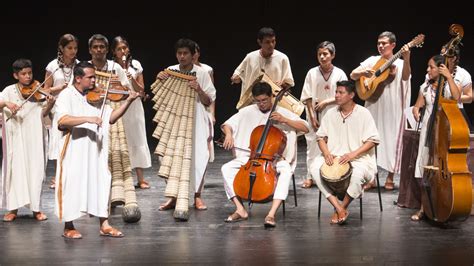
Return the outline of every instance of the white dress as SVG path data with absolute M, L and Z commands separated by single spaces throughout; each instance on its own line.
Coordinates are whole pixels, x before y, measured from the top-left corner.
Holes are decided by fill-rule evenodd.
M 145 115 L 142 101 L 138 100 L 134 100 L 130 105 L 128 109 L 122 117 L 127 141 L 131 165 L 132 168 L 146 168 L 151 167 L 151 157 L 149 147 L 147 141 L 145 122 Z M 141 73 L 143 73 L 143 69 L 139 61 L 133 59 L 127 71 L 135 78 Z
M 37 213 L 40 209 L 40 202 L 42 183 L 45 176 L 45 164 L 44 141 L 42 118 L 42 110 L 44 103 L 27 101 L 23 106 L 9 121 L 5 121 L 11 116 L 10 110 L 6 106 L 3 110 L 5 137 L 3 140 L 5 153 L 3 157 L 2 172 L 2 178 L 0 184 L 0 206 L 9 210 L 14 210 L 24 206 Z M 20 105 L 24 99 L 18 89 L 16 83 L 5 88 L 0 94 L 0 100 L 7 101 Z
M 380 143 L 377 147 L 377 165 L 390 172 L 399 173 L 401 164 L 402 146 L 402 140 L 405 120 L 403 111 L 410 105 L 411 91 L 410 78 L 406 81 L 402 81 L 403 60 L 398 59 L 393 63 L 397 70 L 394 80 L 385 87 L 382 94 L 376 102 L 365 101 L 365 106 L 371 113 L 375 121 L 380 137 Z M 361 67 L 372 68 L 380 58 L 380 56 L 373 56 L 361 63 Z
M 103 122 L 101 128 L 94 124 L 87 123 L 74 127 L 68 137 L 64 131 L 61 140 L 61 154 L 57 161 L 55 201 L 56 201 L 55 210 L 58 217 L 66 222 L 72 221 L 86 214 L 104 218 L 108 217 L 108 206 L 111 183 L 111 174 L 108 167 L 110 116 L 113 110 L 106 104 L 103 117 Z M 58 121 L 65 115 L 76 116 L 100 116 L 100 106 L 94 107 L 88 103 L 86 97 L 79 92 L 74 86 L 68 86 L 59 96 L 56 102 Z
M 53 81 L 53 87 L 67 83 L 72 86 L 73 80 L 73 69 L 68 67 L 59 68 L 58 60 L 54 58 L 46 67 L 46 71 L 53 73 L 52 79 Z M 57 160 L 59 153 L 59 144 L 61 133 L 57 128 L 57 119 L 55 118 L 56 106 L 51 110 L 52 118 L 52 123 L 51 128 L 48 128 L 48 133 L 49 137 L 48 144 L 48 159 L 53 160 Z M 77 59 L 75 63 L 80 63 Z

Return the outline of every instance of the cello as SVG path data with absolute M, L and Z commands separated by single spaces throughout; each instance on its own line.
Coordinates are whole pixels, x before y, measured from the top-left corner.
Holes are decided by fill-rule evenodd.
M 234 180 L 233 186 L 236 195 L 242 200 L 248 200 L 250 205 L 254 202 L 263 203 L 272 200 L 274 191 L 277 183 L 277 173 L 275 165 L 277 159 L 281 158 L 286 146 L 287 138 L 284 132 L 273 125 L 272 119 L 268 119 L 265 125 L 260 125 L 253 129 L 250 138 L 250 157 L 246 164 L 241 166 Z M 289 88 L 285 89 L 282 88 L 276 97 L 269 115 L 275 111 L 278 102 Z
M 433 107 L 433 111 L 429 120 L 425 142 L 425 146 L 429 151 L 428 165 L 424 167 L 422 186 L 422 203 L 423 209 L 427 217 L 436 222 L 442 223 L 455 220 L 464 220 L 468 218 L 470 214 L 472 202 L 472 187 L 471 174 L 468 169 L 467 164 L 467 151 L 469 147 L 469 128 L 455 100 L 446 99 L 442 95 L 446 81 L 443 75 L 439 75 L 438 86 Z M 447 58 L 454 56 L 454 49 L 460 42 L 464 33 L 463 29 L 461 25 L 453 24 L 450 28 L 450 34 L 454 36 L 445 46 L 445 50 L 441 53 L 445 58 L 445 65 L 447 66 L 448 62 Z

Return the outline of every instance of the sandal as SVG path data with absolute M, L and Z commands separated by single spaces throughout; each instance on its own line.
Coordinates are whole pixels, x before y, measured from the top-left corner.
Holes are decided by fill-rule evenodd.
M 345 213 L 346 211 L 346 215 L 341 218 L 339 218 L 337 224 L 342 225 L 347 221 L 349 214 L 349 213 L 346 209 Z
M 248 216 L 245 217 L 241 216 L 237 211 L 235 212 L 228 217 L 228 218 L 224 220 L 227 223 L 232 223 L 241 221 L 249 219 L 248 218 Z
M 390 191 L 395 189 L 395 185 L 393 181 L 386 181 L 384 186 L 385 190 L 389 190 Z
M 196 210 L 207 210 L 208 208 L 204 203 L 200 197 L 196 197 L 195 200 L 194 206 Z
M 136 186 L 137 188 L 144 189 L 149 189 L 150 187 L 149 183 L 147 181 L 143 180 L 144 181 L 139 181 Z
M 69 239 L 81 239 L 82 237 L 82 235 L 75 229 L 64 229 L 64 231 L 62 235 L 62 237 Z
M 162 205 L 161 204 L 158 210 L 160 211 L 164 211 L 168 210 L 175 209 L 175 206 L 176 202 L 171 201 L 166 203 Z
M 339 217 L 337 213 L 338 212 L 334 212 L 331 218 L 330 223 L 331 224 L 337 224 L 338 222 Z
M 6 213 L 3 218 L 3 221 L 6 222 L 10 222 L 14 221 L 17 217 L 17 214 L 16 213 L 8 212 L 10 213 Z
M 38 221 L 44 221 L 48 219 L 48 218 L 44 213 L 40 212 L 34 212 L 33 214 L 34 218 Z
M 265 218 L 264 227 L 267 228 L 272 228 L 276 227 L 276 222 L 274 217 L 266 216 Z
M 49 187 L 51 189 L 55 189 L 55 181 L 54 176 L 51 180 Z
M 304 180 L 304 181 L 301 187 L 304 188 L 311 188 L 314 184 L 313 185 L 313 180 L 311 179 L 308 179 Z
M 101 228 L 100 231 L 100 236 L 106 236 L 110 237 L 119 238 L 124 237 L 124 234 L 122 232 L 115 228 L 111 227 L 104 229 Z
M 375 188 L 377 187 L 375 182 L 377 181 L 374 180 L 372 181 L 367 183 L 363 185 L 363 186 L 364 191 L 371 190 L 369 189 Z
M 424 219 L 424 212 L 421 210 L 418 211 L 409 218 L 413 221 L 419 221 L 423 219 Z

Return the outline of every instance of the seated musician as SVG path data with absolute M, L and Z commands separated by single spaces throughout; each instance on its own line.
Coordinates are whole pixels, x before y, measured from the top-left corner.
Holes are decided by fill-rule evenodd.
M 228 217 L 224 222 L 235 222 L 248 219 L 248 214 L 239 198 L 235 194 L 233 186 L 235 177 L 241 166 L 247 163 L 250 155 L 248 152 L 237 149 L 240 148 L 248 148 L 250 143 L 250 137 L 253 129 L 260 125 L 265 125 L 269 118 L 273 120 L 275 126 L 281 129 L 290 140 L 289 134 L 294 134 L 298 131 L 306 133 L 309 132 L 309 126 L 307 122 L 299 117 L 295 114 L 281 107 L 276 107 L 275 111 L 270 114 L 273 103 L 272 87 L 267 83 L 257 83 L 252 89 L 252 93 L 255 103 L 239 110 L 239 112 L 227 120 L 221 127 L 225 135 L 225 139 L 223 145 L 225 149 L 234 149 L 236 158 L 225 164 L 221 168 L 224 179 L 224 185 L 228 198 L 235 204 L 236 208 L 235 212 Z M 276 162 L 276 170 L 279 174 L 271 208 L 265 219 L 265 227 L 273 227 L 276 225 L 275 218 L 275 214 L 283 200 L 285 200 L 288 194 L 288 188 L 293 172 L 289 162 L 282 158 Z M 284 158 L 287 152 L 286 149 L 283 155 Z M 291 146 L 290 142 L 287 146 Z
M 334 207 L 335 211 L 331 219 L 331 224 L 342 224 L 347 220 L 349 213 L 347 209 L 352 200 L 361 196 L 363 192 L 362 185 L 373 180 L 377 169 L 374 148 L 379 142 L 379 135 L 373 117 L 367 109 L 355 103 L 353 99 L 355 95 L 355 87 L 353 81 L 339 81 L 337 84 L 335 98 L 337 106 L 329 109 L 321 122 L 321 126 L 316 133 L 319 147 L 322 153 L 316 158 L 310 167 L 311 174 L 319 189 Z M 322 181 L 320 173 L 321 166 L 325 163 L 330 166 L 334 163 L 335 157 L 339 157 L 339 164 L 351 162 L 353 168 L 350 183 L 344 196 L 342 203 L 332 193 Z

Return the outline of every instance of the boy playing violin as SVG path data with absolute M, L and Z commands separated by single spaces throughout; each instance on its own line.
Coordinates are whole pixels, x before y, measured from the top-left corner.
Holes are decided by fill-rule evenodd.
M 2 178 L 0 185 L 0 199 L 1 207 L 8 210 L 4 216 L 2 221 L 9 222 L 16 220 L 18 208 L 25 206 L 30 209 L 33 213 L 34 218 L 38 221 L 43 221 L 47 219 L 46 215 L 40 211 L 40 199 L 43 180 L 45 176 L 45 156 L 44 152 L 42 116 L 51 109 L 54 102 L 54 98 L 48 97 L 47 101 L 38 101 L 31 97 L 28 101 L 26 95 L 22 95 L 22 91 L 33 83 L 32 64 L 30 60 L 24 59 L 18 59 L 13 64 L 13 76 L 18 82 L 7 87 L 0 93 L 0 107 L 3 111 L 5 133 L 3 144 L 6 145 L 6 153 L 3 157 Z

